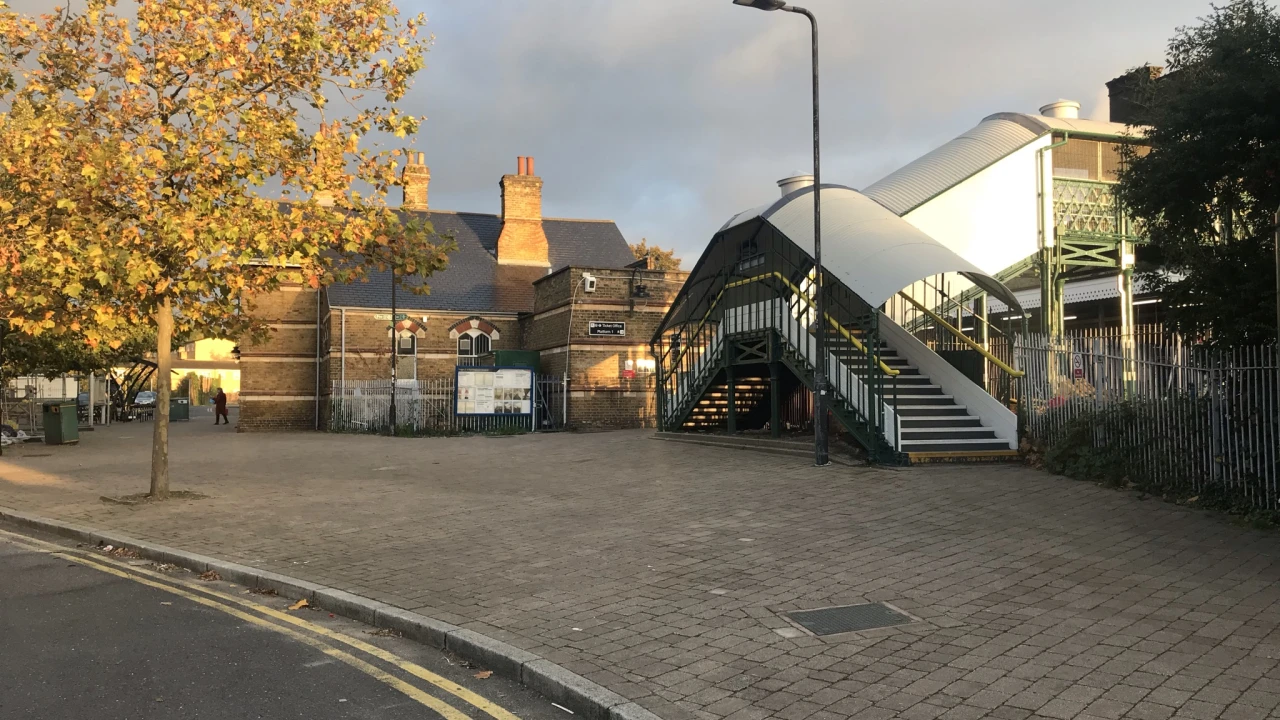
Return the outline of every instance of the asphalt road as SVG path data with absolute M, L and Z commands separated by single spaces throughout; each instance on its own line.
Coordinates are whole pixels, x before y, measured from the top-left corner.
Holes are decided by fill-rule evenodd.
M 437 651 L 316 609 L 289 610 L 285 599 L 255 594 L 222 581 L 207 582 L 186 571 L 104 551 L 13 535 L 0 528 L 0 718 L 125 720 L 286 718 L 331 719 L 567 720 L 572 717 L 536 694 Z M 447 690 L 454 683 L 477 695 Z

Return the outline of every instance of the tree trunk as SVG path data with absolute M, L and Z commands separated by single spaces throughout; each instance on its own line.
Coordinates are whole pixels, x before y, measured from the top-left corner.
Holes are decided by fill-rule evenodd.
M 171 351 L 173 327 L 173 316 L 170 300 L 166 297 L 156 316 L 157 328 L 157 363 L 156 378 L 157 397 L 154 418 L 150 496 L 154 499 L 167 499 L 169 495 L 168 450 L 168 439 L 170 400 Z

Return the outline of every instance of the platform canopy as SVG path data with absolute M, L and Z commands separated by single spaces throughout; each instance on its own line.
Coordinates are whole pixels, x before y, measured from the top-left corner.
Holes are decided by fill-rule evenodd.
M 822 185 L 823 261 L 828 277 L 837 279 L 869 306 L 876 307 L 914 283 L 942 273 L 960 273 L 1009 308 L 1022 311 L 1016 295 L 1000 281 L 982 272 L 979 268 L 873 200 L 846 186 Z M 783 197 L 772 204 L 735 214 L 717 233 L 693 269 L 685 285 L 658 332 L 702 317 L 712 297 L 700 291 L 725 276 L 725 266 L 732 266 L 729 276 L 748 275 L 758 271 L 741 269 L 745 246 L 754 247 L 765 236 L 782 238 L 813 259 L 813 187 L 805 187 Z
M 935 275 L 952 272 L 959 273 L 987 292 L 1015 309 L 1020 309 L 1016 296 L 1005 285 L 881 205 L 851 188 L 835 185 L 823 185 L 822 192 L 823 261 L 828 274 L 837 278 L 870 305 L 877 306 L 913 283 Z M 771 205 L 737 214 L 721 228 L 721 234 L 748 223 L 764 220 L 812 257 L 813 253 L 813 187 L 807 187 L 787 195 Z

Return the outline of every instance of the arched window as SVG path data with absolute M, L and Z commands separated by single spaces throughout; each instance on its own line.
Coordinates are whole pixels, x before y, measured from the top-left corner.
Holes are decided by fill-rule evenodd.
M 458 335 L 458 357 L 478 357 L 491 352 L 491 337 L 480 330 L 473 329 Z
M 474 365 L 479 363 L 479 359 L 492 351 L 492 343 L 500 338 L 499 329 L 491 323 L 479 317 L 473 316 L 459 321 L 450 327 L 450 337 L 457 341 L 457 365 Z

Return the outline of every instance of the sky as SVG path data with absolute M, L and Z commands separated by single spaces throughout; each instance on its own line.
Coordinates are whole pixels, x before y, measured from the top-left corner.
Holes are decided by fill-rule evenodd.
M 423 71 L 401 105 L 406 112 L 428 118 L 415 142 L 431 169 L 430 204 L 435 209 L 498 213 L 500 175 L 515 172 L 517 155 L 534 156 L 543 185 L 544 216 L 615 220 L 627 239 L 676 248 L 688 268 L 717 229 L 733 214 L 779 197 L 776 180 L 812 168 L 809 26 L 803 16 L 734 6 L 730 0 L 398 0 L 403 14 L 425 13 L 435 42 Z M 1178 26 L 1191 24 L 1211 10 L 1207 0 L 801 0 L 820 20 L 823 181 L 862 188 L 1000 111 L 1030 112 L 1059 98 L 1080 101 L 1085 117 L 1107 118 L 1105 82 L 1142 63 L 1163 64 L 1166 44 Z M 56 0 L 9 0 L 18 11 L 46 11 Z
M 778 198 L 777 179 L 812 168 L 809 26 L 802 16 L 735 6 L 727 0 L 400 0 L 402 12 L 424 12 L 436 39 L 423 74 L 404 102 L 407 111 L 428 117 L 417 142 L 431 168 L 430 205 L 440 209 L 499 212 L 499 176 L 514 171 L 517 155 L 535 156 L 546 216 L 613 219 L 628 239 L 675 247 L 689 268 L 714 232 L 734 213 Z M 819 21 L 823 181 L 862 188 L 1000 111 L 1030 112 L 1060 98 L 1080 101 L 1084 116 L 1107 118 L 1105 82 L 1142 63 L 1163 64 L 1166 46 L 1176 27 L 1193 23 L 1211 9 L 1204 0 L 806 0 Z

